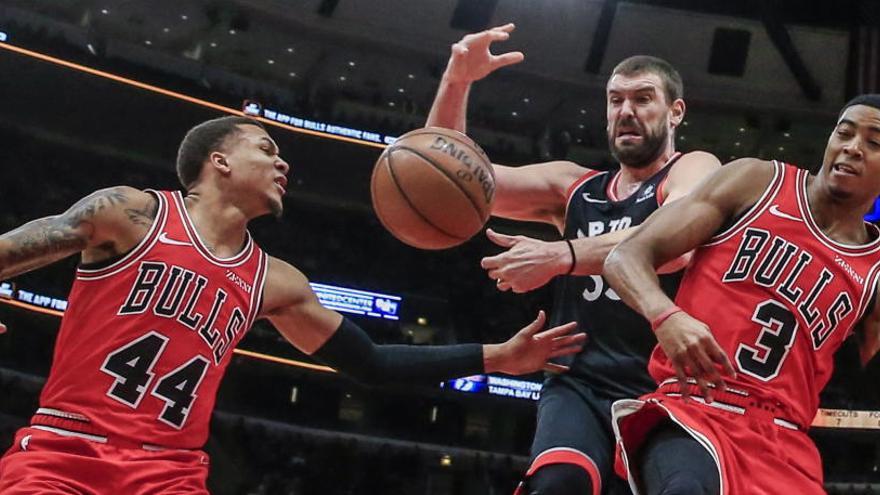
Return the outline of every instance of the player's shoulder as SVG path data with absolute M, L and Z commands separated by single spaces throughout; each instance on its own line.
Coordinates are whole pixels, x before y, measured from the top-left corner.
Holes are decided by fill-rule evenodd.
M 555 160 L 538 164 L 536 165 L 548 173 L 558 177 L 563 180 L 568 179 L 576 179 L 586 174 L 597 171 L 572 161 L 566 160 Z
M 124 227 L 130 224 L 134 226 L 150 226 L 155 217 L 158 209 L 158 201 L 156 197 L 148 193 L 129 186 L 120 185 L 97 190 L 79 200 L 65 213 L 65 217 L 72 223 L 87 222 L 96 226 L 105 226 L 115 231 L 120 227 Z
M 673 170 L 688 167 L 694 167 L 698 166 L 720 168 L 721 162 L 714 154 L 706 151 L 698 150 L 687 152 L 682 154 L 678 160 L 673 165 Z
M 78 204 L 94 208 L 97 214 L 103 211 L 112 212 L 120 207 L 129 208 L 136 207 L 154 210 L 158 207 L 158 200 L 154 195 L 127 185 L 118 185 L 97 190 L 83 198 Z
M 583 165 L 572 161 L 560 160 L 561 161 L 549 162 L 553 167 L 562 184 L 568 186 L 574 183 L 581 183 L 590 178 L 603 173 L 605 170 Z
M 721 167 L 725 175 L 730 177 L 734 180 L 748 182 L 755 184 L 769 182 L 773 177 L 777 168 L 775 162 L 756 158 L 742 158 L 730 162 Z
M 679 182 L 695 183 L 721 168 L 721 162 L 714 154 L 704 151 L 692 151 L 683 154 L 669 167 L 668 175 L 670 184 L 675 184 Z
M 724 165 L 716 172 L 700 187 L 702 194 L 713 198 L 723 204 L 731 205 L 737 212 L 752 206 L 770 185 L 775 176 L 776 165 L 772 162 L 755 158 L 741 158 Z

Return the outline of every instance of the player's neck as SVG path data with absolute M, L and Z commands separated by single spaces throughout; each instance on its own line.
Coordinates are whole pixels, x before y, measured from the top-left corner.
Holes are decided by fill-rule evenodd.
M 871 205 L 860 205 L 837 199 L 832 196 L 819 178 L 811 175 L 808 180 L 806 193 L 809 209 L 816 224 L 828 237 L 844 244 L 862 244 L 868 242 L 867 233 L 863 216 Z
M 664 168 L 675 153 L 675 149 L 668 145 L 664 151 L 660 154 L 649 164 L 643 167 L 635 167 L 622 163 L 620 165 L 620 176 L 617 183 L 617 193 L 619 197 L 626 197 L 640 187 L 642 183 L 654 176 L 658 172 Z
M 187 212 L 193 223 L 196 230 L 213 254 L 221 258 L 233 256 L 239 253 L 246 239 L 246 229 L 249 218 L 244 212 L 212 190 L 202 191 L 195 189 L 188 192 L 184 201 Z

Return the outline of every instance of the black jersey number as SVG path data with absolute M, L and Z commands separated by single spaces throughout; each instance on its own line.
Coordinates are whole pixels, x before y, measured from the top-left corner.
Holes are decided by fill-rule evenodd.
M 794 315 L 779 302 L 772 300 L 767 300 L 757 306 L 751 320 L 763 326 L 754 347 L 744 344 L 740 344 L 737 350 L 735 359 L 741 371 L 749 375 L 764 381 L 769 381 L 777 376 L 786 357 L 793 343 L 797 328 L 797 322 Z
M 147 334 L 129 343 L 110 353 L 105 360 L 100 370 L 116 379 L 106 394 L 111 398 L 136 409 L 145 395 L 155 375 L 152 371 L 169 339 L 153 330 Z M 201 356 L 197 356 L 158 379 L 152 392 L 153 396 L 163 400 L 166 404 L 158 419 L 178 429 L 182 428 L 188 416 L 191 405 L 197 396 L 196 391 L 208 368 L 209 361 Z

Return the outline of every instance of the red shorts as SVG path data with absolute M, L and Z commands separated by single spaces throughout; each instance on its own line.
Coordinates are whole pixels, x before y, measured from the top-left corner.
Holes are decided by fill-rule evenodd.
M 628 465 L 628 459 L 634 459 L 637 451 L 650 432 L 659 424 L 670 419 L 679 425 L 708 450 L 719 469 L 722 495 L 777 495 L 783 493 L 796 493 L 800 495 L 824 495 L 822 465 L 818 451 L 806 432 L 790 422 L 762 414 L 751 414 L 747 408 L 727 407 L 718 397 L 713 406 L 707 405 L 698 397 L 686 403 L 680 397 L 657 392 L 642 397 L 638 400 L 620 400 L 613 405 L 613 421 L 618 443 L 616 471 L 621 475 L 628 478 L 634 494 L 639 495 L 639 487 Z
M 75 494 L 79 495 L 124 494 L 129 495 L 164 494 L 194 494 L 207 495 L 206 482 L 208 471 L 208 455 L 199 450 L 167 450 L 155 451 L 133 448 L 122 448 L 78 437 L 64 436 L 52 432 L 26 427 L 17 432 L 13 445 L 0 460 L 0 493 L 5 495 L 46 494 Z

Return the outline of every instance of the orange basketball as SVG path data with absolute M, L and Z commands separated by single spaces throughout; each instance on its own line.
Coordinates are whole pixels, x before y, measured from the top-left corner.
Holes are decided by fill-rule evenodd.
M 385 150 L 379 158 L 372 173 L 371 188 L 372 202 L 378 217 L 387 230 L 404 243 L 421 249 L 442 249 L 459 245 L 472 237 L 482 229 L 490 215 L 495 189 L 494 171 L 487 155 L 475 142 L 465 135 L 453 130 L 429 127 L 412 131 L 402 136 Z

